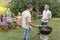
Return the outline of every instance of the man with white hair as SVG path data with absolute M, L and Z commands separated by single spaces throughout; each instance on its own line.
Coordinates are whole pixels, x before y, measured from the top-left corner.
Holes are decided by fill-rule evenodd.
M 48 20 L 51 19 L 52 15 L 50 10 L 49 9 L 49 5 L 45 4 L 45 5 L 42 18 L 41 23 L 41 25 L 47 25 L 48 24 Z
M 49 5 L 45 4 L 43 13 L 41 21 L 41 23 L 40 27 L 43 27 L 43 25 L 47 25 L 48 24 L 48 20 L 51 19 L 52 15 L 50 10 L 49 9 Z M 46 35 L 41 34 L 40 36 L 41 40 L 48 40 L 48 36 Z

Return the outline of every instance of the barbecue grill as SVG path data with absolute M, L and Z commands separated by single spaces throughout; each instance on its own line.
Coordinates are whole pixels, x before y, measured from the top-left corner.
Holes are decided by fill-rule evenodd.
M 52 28 L 49 26 L 44 26 L 40 27 L 39 25 L 39 32 L 44 35 L 48 35 L 52 32 Z

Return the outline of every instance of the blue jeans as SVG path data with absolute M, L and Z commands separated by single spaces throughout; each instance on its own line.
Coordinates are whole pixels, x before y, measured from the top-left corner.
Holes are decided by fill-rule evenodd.
M 45 22 L 41 21 L 41 25 L 47 25 L 48 23 L 49 22 Z
M 30 32 L 31 32 L 31 28 L 27 29 L 25 29 L 24 36 L 25 40 L 29 40 Z

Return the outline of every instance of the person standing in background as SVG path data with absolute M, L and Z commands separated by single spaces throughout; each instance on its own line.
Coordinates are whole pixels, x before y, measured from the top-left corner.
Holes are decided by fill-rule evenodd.
M 11 13 L 10 8 L 8 8 L 7 13 L 7 18 L 10 19 L 11 17 Z
M 6 16 L 7 14 L 7 21 L 10 26 L 9 28 L 11 28 L 11 25 L 12 19 L 11 19 L 13 15 L 15 17 L 14 13 L 11 12 L 10 8 L 8 8 L 7 12 Z
M 42 18 L 41 23 L 41 25 L 47 25 L 48 24 L 48 20 L 52 18 L 52 14 L 50 10 L 49 9 L 49 5 L 45 4 L 45 5 Z
M 7 19 L 10 19 L 12 16 L 15 17 L 14 13 L 11 12 L 10 8 L 8 8 L 7 13 Z

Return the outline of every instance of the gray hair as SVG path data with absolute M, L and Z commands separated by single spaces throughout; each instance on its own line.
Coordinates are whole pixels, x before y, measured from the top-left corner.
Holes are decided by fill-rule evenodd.
M 49 5 L 47 4 L 44 5 L 47 6 L 49 9 Z
M 32 8 L 34 7 L 30 4 L 28 4 L 27 7 L 27 9 Z

